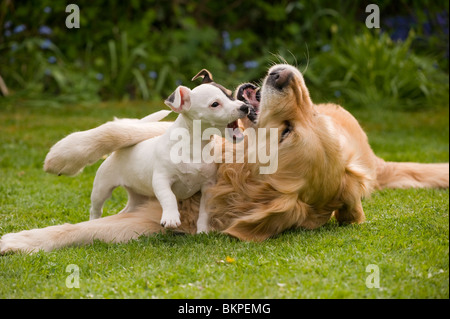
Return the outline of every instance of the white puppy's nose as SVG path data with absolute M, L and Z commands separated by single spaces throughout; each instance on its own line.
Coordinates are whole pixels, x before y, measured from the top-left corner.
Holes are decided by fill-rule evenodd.
M 239 110 L 244 113 L 247 114 L 249 113 L 249 106 L 247 104 L 243 104 L 240 108 Z

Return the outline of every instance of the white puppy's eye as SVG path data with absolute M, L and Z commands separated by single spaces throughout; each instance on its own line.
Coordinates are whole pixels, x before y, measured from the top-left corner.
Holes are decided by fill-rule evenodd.
M 215 108 L 215 107 L 219 106 L 219 103 L 217 102 L 215 102 L 211 104 L 211 107 Z

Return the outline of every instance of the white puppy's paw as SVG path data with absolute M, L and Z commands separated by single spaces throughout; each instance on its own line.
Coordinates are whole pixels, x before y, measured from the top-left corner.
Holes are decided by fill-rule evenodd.
M 197 234 L 202 233 L 208 233 L 209 229 L 208 230 L 208 225 L 206 224 L 201 223 L 197 223 Z
M 164 214 L 164 212 L 160 222 L 160 223 L 164 228 L 175 229 L 173 228 L 178 228 L 181 224 L 181 223 L 178 211 L 175 215 L 175 213 L 169 214 Z

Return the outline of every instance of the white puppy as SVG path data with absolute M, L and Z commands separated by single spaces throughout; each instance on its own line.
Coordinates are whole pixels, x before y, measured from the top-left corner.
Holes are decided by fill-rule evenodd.
M 189 160 L 176 164 L 171 157 L 171 150 L 176 149 L 191 150 L 194 143 L 200 144 L 200 151 L 212 141 L 202 139 L 204 130 L 214 127 L 224 134 L 227 127 L 233 128 L 237 127 L 237 120 L 246 116 L 251 111 L 250 106 L 241 101 L 233 99 L 226 89 L 212 81 L 210 73 L 203 69 L 194 79 L 200 76 L 204 77 L 203 83 L 192 90 L 180 85 L 165 102 L 171 109 L 179 114 L 175 122 L 163 135 L 146 140 L 134 146 L 118 150 L 105 160 L 98 170 L 94 182 L 91 201 L 90 219 L 100 218 L 102 211 L 102 207 L 106 199 L 110 197 L 114 188 L 122 186 L 127 190 L 129 198 L 126 206 L 120 213 L 131 211 L 146 201 L 148 197 L 155 196 L 159 201 L 163 210 L 161 225 L 167 228 L 177 228 L 180 224 L 180 215 L 178 209 L 178 199 L 185 199 L 190 197 L 200 190 L 202 193 L 199 216 L 197 224 L 197 232 L 207 232 L 208 215 L 205 208 L 207 199 L 204 195 L 207 188 L 216 182 L 216 163 L 206 163 L 200 154 L 193 154 L 189 151 L 188 155 Z M 201 120 L 201 128 L 196 140 L 194 134 L 194 120 Z M 181 132 L 186 132 L 190 136 L 181 140 L 172 137 Z

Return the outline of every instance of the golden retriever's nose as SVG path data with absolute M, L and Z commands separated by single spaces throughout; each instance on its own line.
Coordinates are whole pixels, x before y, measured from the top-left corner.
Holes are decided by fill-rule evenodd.
M 280 90 L 284 88 L 289 82 L 292 76 L 292 71 L 286 68 L 282 67 L 270 71 L 268 79 L 268 84 Z

